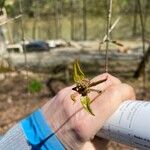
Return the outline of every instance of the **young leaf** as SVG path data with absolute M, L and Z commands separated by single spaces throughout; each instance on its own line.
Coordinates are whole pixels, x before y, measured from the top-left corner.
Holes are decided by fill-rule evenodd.
M 91 114 L 95 116 L 90 107 L 90 98 L 87 96 L 82 96 L 81 99 L 81 103 L 84 109 Z
M 77 83 L 85 78 L 85 76 L 81 69 L 79 64 L 77 60 L 76 60 L 73 66 L 74 72 L 73 77 L 75 82 Z

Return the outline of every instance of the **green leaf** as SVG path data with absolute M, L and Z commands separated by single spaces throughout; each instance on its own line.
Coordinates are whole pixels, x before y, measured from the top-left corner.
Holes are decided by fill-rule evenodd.
M 34 79 L 30 81 L 28 87 L 28 91 L 32 93 L 37 93 L 41 91 L 42 87 L 42 83 L 39 81 Z
M 73 77 L 74 81 L 77 83 L 84 79 L 85 77 L 84 73 L 83 73 L 77 60 L 76 60 L 74 64 L 73 65 L 74 72 Z
M 95 117 L 94 113 L 93 113 L 91 108 L 90 107 L 90 98 L 87 96 L 82 96 L 81 99 L 81 103 L 84 109 L 92 115 L 94 115 Z

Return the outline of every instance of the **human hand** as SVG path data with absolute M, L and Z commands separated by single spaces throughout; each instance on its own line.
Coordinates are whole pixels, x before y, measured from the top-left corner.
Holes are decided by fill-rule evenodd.
M 69 96 L 75 91 L 72 91 L 72 86 L 66 88 L 62 90 L 54 97 L 47 103 L 42 107 L 43 112 L 48 123 L 52 128 L 55 132 L 57 136 L 67 149 L 71 149 L 80 150 L 78 149 L 86 150 L 90 149 L 96 150 L 97 147 L 102 148 L 101 142 L 106 143 L 104 140 L 95 138 L 94 137 L 99 130 L 101 129 L 105 122 L 112 114 L 118 107 L 122 101 L 130 99 L 135 99 L 135 94 L 133 88 L 127 84 L 123 84 L 120 80 L 107 73 L 98 76 L 91 80 L 93 81 L 91 82 L 101 80 L 108 78 L 106 81 L 100 84 L 95 86 L 94 89 L 103 91 L 102 94 L 98 94 L 95 92 L 90 92 L 88 95 L 93 102 L 90 105 L 95 115 L 96 116 L 91 115 L 83 109 L 80 103 L 80 95 L 76 96 L 78 101 L 74 104 Z

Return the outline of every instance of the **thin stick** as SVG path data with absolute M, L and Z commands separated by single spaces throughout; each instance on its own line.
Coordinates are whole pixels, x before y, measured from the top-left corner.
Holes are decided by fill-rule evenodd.
M 29 82 L 28 71 L 28 65 L 26 52 L 25 41 L 24 30 L 23 23 L 23 19 L 21 16 L 21 33 L 22 35 L 21 36 L 23 45 L 23 49 L 25 62 L 26 78 L 27 82 L 27 87 Z M 22 4 L 22 0 L 19 1 L 20 3 L 19 2 L 20 12 L 23 17 L 22 13 L 23 14 Z
M 121 17 L 119 16 L 115 21 L 112 26 L 111 26 L 109 30 L 109 35 L 111 33 L 118 23 L 120 21 Z M 106 36 L 104 36 L 102 41 L 99 42 L 99 53 L 101 49 L 101 45 L 105 42 L 107 38 L 107 34 L 104 35 Z
M 143 51 L 143 56 L 144 58 L 145 50 L 145 28 L 143 19 L 143 15 L 142 11 L 141 4 L 140 0 L 137 0 L 140 14 L 140 19 L 141 25 L 142 37 Z M 146 86 L 146 73 L 145 62 L 144 60 L 143 71 L 143 88 L 145 92 Z M 144 92 L 143 95 L 145 96 Z
M 108 55 L 109 43 L 110 33 L 109 32 L 111 20 L 112 8 L 112 0 L 110 0 L 109 3 L 109 9 L 107 19 L 107 25 L 106 36 L 107 34 L 106 43 L 106 49 L 105 62 L 105 72 L 108 72 Z
M 109 35 L 118 23 L 120 21 L 121 17 L 118 17 L 110 28 L 109 31 Z M 103 39 L 102 42 L 103 44 L 107 38 L 107 34 L 106 33 Z
M 107 79 L 108 78 L 101 80 L 94 82 L 93 82 L 88 86 L 91 87 L 92 87 L 102 83 L 106 81 Z

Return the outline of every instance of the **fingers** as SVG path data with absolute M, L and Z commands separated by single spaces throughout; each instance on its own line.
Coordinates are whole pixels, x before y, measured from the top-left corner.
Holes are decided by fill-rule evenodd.
M 96 112 L 99 114 L 103 114 L 103 116 L 107 118 L 110 115 L 117 109 L 121 102 L 126 101 L 124 100 L 135 99 L 135 93 L 132 87 L 126 84 L 119 84 L 117 85 L 113 85 L 111 86 L 98 97 L 93 103 L 93 109 L 98 111 Z
M 69 124 L 73 130 L 76 134 L 74 134 L 82 140 L 80 141 L 85 141 L 90 140 L 90 138 L 95 136 L 96 134 L 102 127 L 106 121 L 113 113 L 119 106 L 122 101 L 129 99 L 135 99 L 135 96 L 133 88 L 126 84 L 122 84 L 118 79 L 106 73 L 93 78 L 92 81 L 102 80 L 106 78 L 108 79 L 107 81 L 97 86 L 94 86 L 93 88 L 97 87 L 98 90 L 101 90 L 101 88 L 104 90 L 101 95 L 95 92 L 90 92 L 88 96 L 89 96 L 91 100 L 95 100 L 91 104 L 90 106 L 95 116 L 90 115 L 90 114 L 83 109 L 82 108 L 79 95 L 76 98 L 77 102 L 73 105 L 73 103 L 70 96 L 75 92 L 73 91 L 72 90 L 72 86 L 66 88 L 62 90 L 56 96 L 56 100 L 54 100 L 59 102 L 56 106 L 56 107 L 61 106 L 60 108 L 62 109 L 61 115 L 65 116 L 64 118 L 68 120 L 67 125 Z M 89 144 L 91 144 L 90 141 Z
M 135 100 L 136 98 L 135 92 L 132 86 L 129 85 L 125 83 L 122 83 L 122 87 L 124 91 L 125 92 L 119 93 L 123 95 L 121 96 L 125 99 L 131 100 Z
M 109 87 L 110 86 L 116 84 L 120 84 L 121 82 L 119 79 L 107 73 L 103 73 L 103 74 L 97 76 L 92 79 L 91 82 L 95 82 L 101 80 L 108 79 L 106 81 L 102 83 L 97 85 L 94 87 L 96 90 L 100 90 L 103 91 Z
M 102 74 L 93 78 L 91 82 L 95 82 L 101 80 L 103 80 L 107 78 L 107 80 L 106 81 L 102 83 L 97 85 L 97 86 L 92 87 L 94 90 L 89 93 L 88 95 L 90 98 L 90 100 L 96 99 L 94 98 L 99 95 L 98 92 L 92 92 L 95 91 L 102 91 L 102 92 L 108 88 L 109 86 L 117 84 L 120 84 L 121 82 L 120 80 L 107 73 L 103 73 L 105 74 Z M 81 104 L 80 101 L 81 95 L 78 93 L 77 92 L 75 97 L 73 97 L 75 93 L 72 89 L 74 86 L 69 86 L 71 87 L 68 87 L 60 91 L 57 96 L 58 98 L 56 99 L 61 99 L 63 105 L 66 106 L 70 106 L 68 107 L 72 108 L 72 104 L 73 104 L 71 99 L 75 100 L 76 101 L 77 101 L 75 105 L 74 106 L 74 111 L 79 108 L 81 108 Z M 71 109 L 70 109 L 71 111 L 73 110 Z
M 113 85 L 111 86 L 99 96 L 95 99 L 95 100 L 91 105 L 91 109 L 92 109 L 95 116 L 89 115 L 87 114 L 85 118 L 84 116 L 84 128 L 87 127 L 85 128 L 89 129 L 87 133 L 94 136 L 102 127 L 106 121 L 114 112 L 119 106 L 121 103 L 122 102 L 129 99 L 134 99 L 135 97 L 134 91 L 133 88 L 126 84 L 120 84 L 116 85 Z M 86 137 L 87 137 L 86 133 L 85 136 Z
M 116 83 L 121 83 L 121 81 L 117 78 L 108 73 L 104 73 L 102 74 L 101 74 L 95 77 L 90 81 L 93 81 L 102 80 L 107 78 L 112 81 L 112 82 L 118 84 Z

